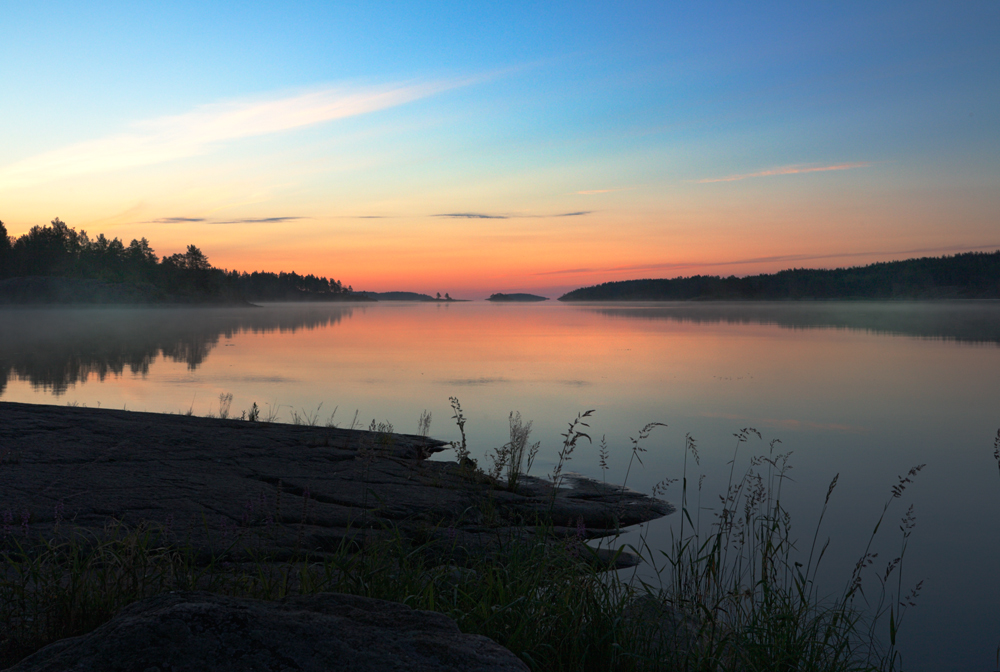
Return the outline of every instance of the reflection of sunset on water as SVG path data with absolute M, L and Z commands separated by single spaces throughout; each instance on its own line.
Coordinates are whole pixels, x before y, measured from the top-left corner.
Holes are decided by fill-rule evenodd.
M 0 323 L 0 364 L 9 376 L 1 400 L 218 415 L 220 394 L 233 393 L 232 416 L 257 404 L 263 414 L 288 423 L 296 416 L 347 426 L 387 420 L 400 432 L 415 432 L 421 411 L 432 411 L 431 436 L 445 440 L 458 439 L 448 397 L 458 397 L 468 419 L 466 429 L 474 457 L 486 465 L 489 451 L 507 441 L 507 413 L 517 410 L 534 423 L 532 438 L 542 443 L 533 474 L 550 472 L 566 425 L 581 411 L 595 409 L 588 431 L 597 443 L 605 436 L 610 450 L 608 481 L 622 480 L 631 458 L 629 439 L 648 421 L 669 423 L 655 430 L 629 475 L 628 486 L 647 491 L 663 477 L 678 477 L 683 467 L 685 433 L 698 440 L 707 508 L 728 478 L 735 431 L 755 426 L 764 436 L 737 458 L 740 465 L 777 438 L 776 451 L 793 453 L 791 479 L 783 487 L 787 505 L 809 520 L 834 473 L 842 476 L 824 529 L 834 540 L 827 560 L 830 570 L 855 562 L 858 520 L 867 525 L 899 473 L 920 462 L 929 465 L 912 490 L 921 518 L 921 543 L 911 547 L 908 573 L 937 578 L 908 619 L 909 638 L 941 627 L 931 616 L 955 592 L 986 595 L 990 606 L 968 608 L 979 619 L 1000 597 L 984 577 L 992 572 L 1000 523 L 989 523 L 992 536 L 982 534 L 982 519 L 968 514 L 994 506 L 997 473 L 986 468 L 1000 404 L 995 385 L 1000 369 L 1000 304 L 807 304 L 762 305 L 680 304 L 609 306 L 469 303 L 376 303 L 361 305 L 277 305 L 264 308 L 34 311 L 31 319 Z M 601 478 L 595 445 L 583 441 L 572 457 L 570 469 Z M 940 548 L 975 558 L 961 575 L 944 572 Z M 651 526 L 652 539 L 668 538 L 670 520 Z
M 142 312 L 138 319 L 116 321 L 117 312 L 74 311 L 57 321 L 54 313 L 37 313 L 48 321 L 42 332 L 3 330 L 15 375 L 2 398 L 46 398 L 109 405 L 139 404 L 147 410 L 176 411 L 194 407 L 199 414 L 207 413 L 219 391 L 234 392 L 237 406 L 268 402 L 294 409 L 332 403 L 359 408 L 403 424 L 426 405 L 446 409 L 448 396 L 461 396 L 469 409 L 535 408 L 539 415 L 560 418 L 586 407 L 660 415 L 681 413 L 702 417 L 757 417 L 781 427 L 866 427 L 870 422 L 844 423 L 843 417 L 869 418 L 873 408 L 895 408 L 925 391 L 959 384 L 971 394 L 989 395 L 989 377 L 980 361 L 997 353 L 996 346 L 946 347 L 907 337 L 887 338 L 856 329 L 808 327 L 808 322 L 757 315 L 748 317 L 716 306 L 635 306 L 620 309 L 552 304 L 396 304 L 283 306 L 216 311 L 159 309 Z M 44 338 L 51 361 L 39 369 L 41 355 L 25 360 L 25 351 Z M 73 365 L 87 373 L 86 381 L 45 382 L 60 371 L 72 377 Z M 59 345 L 56 323 L 71 331 L 74 345 L 69 350 Z M 983 308 L 981 322 L 996 321 L 996 309 Z M 802 304 L 798 315 L 821 309 Z M 925 358 L 928 348 L 948 357 Z M 828 325 L 830 315 L 809 320 Z M 943 308 L 950 323 L 962 322 Z

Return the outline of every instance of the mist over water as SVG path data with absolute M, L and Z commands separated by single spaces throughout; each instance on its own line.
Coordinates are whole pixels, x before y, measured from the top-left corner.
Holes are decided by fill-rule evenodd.
M 906 669 L 989 669 L 1000 643 L 1000 580 L 995 573 L 1000 544 L 1000 480 L 991 447 L 1000 423 L 1000 303 L 713 303 L 598 305 L 476 303 L 453 304 L 275 305 L 258 308 L 0 309 L 0 400 L 126 408 L 136 411 L 218 413 L 218 395 L 232 392 L 234 415 L 254 403 L 290 422 L 293 412 L 344 426 L 387 420 L 400 432 L 415 432 L 421 410 L 433 412 L 431 436 L 446 440 L 457 438 L 447 397 L 458 396 L 467 415 L 470 445 L 478 459 L 507 440 L 507 414 L 514 410 L 535 422 L 532 438 L 543 443 L 533 474 L 550 472 L 565 425 L 583 410 L 596 409 L 589 431 L 597 443 L 603 434 L 612 450 L 609 473 L 600 473 L 596 445 L 581 444 L 568 468 L 618 483 L 625 477 L 631 437 L 648 421 L 664 422 L 645 443 L 644 467 L 630 472 L 628 486 L 647 491 L 664 477 L 680 477 L 685 434 L 697 438 L 702 465 L 687 468 L 692 481 L 703 474 L 702 513 L 704 525 L 727 482 L 737 430 L 755 426 L 764 436 L 737 455 L 737 472 L 773 438 L 793 465 L 783 496 L 806 551 L 830 479 L 841 474 L 820 538 L 832 538 L 822 574 L 830 594 L 841 591 L 898 476 L 917 464 L 928 465 L 890 512 L 877 548 L 879 567 L 898 555 L 900 538 L 895 523 L 913 502 L 918 521 L 904 564 L 904 586 L 926 578 L 917 606 L 907 611 L 901 633 Z M 667 538 L 676 516 L 652 523 L 645 533 L 655 547 Z M 681 493 L 677 484 L 665 496 L 676 503 Z

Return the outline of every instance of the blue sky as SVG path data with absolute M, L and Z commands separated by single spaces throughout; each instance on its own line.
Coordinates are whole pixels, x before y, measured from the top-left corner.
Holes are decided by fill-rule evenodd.
M 584 284 L 633 277 L 766 272 L 789 266 L 833 266 L 999 246 L 1000 138 L 1000 2 L 964 3 L 839 3 L 808 7 L 801 3 L 505 3 L 486 8 L 408 2 L 332 7 L 325 3 L 3 3 L 0 27 L 0 125 L 0 217 L 13 235 L 58 216 L 75 227 L 128 238 L 146 235 L 161 255 L 198 243 L 215 265 L 244 269 L 292 269 L 331 275 L 359 287 L 478 294 L 528 289 L 550 294 Z

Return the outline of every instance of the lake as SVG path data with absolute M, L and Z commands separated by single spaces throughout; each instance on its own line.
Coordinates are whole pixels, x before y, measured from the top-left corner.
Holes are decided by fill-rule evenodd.
M 532 439 L 542 443 L 532 474 L 550 473 L 567 424 L 580 412 L 594 409 L 589 431 L 595 444 L 581 443 L 567 469 L 602 478 L 596 446 L 603 435 L 612 451 L 606 479 L 620 484 L 629 466 L 631 440 L 647 422 L 663 422 L 644 443 L 643 466 L 629 472 L 628 486 L 648 492 L 661 478 L 681 476 L 686 434 L 696 438 L 702 464 L 687 466 L 692 481 L 704 474 L 703 505 L 709 509 L 726 487 L 737 431 L 750 426 L 761 432 L 737 457 L 738 473 L 775 438 L 793 466 L 783 496 L 802 548 L 808 548 L 830 479 L 841 474 L 819 537 L 832 539 L 821 576 L 827 593 L 841 592 L 898 477 L 917 464 L 926 464 L 899 501 L 893 501 L 875 547 L 877 569 L 898 555 L 902 538 L 898 523 L 912 503 L 917 521 L 903 564 L 903 592 L 924 579 L 916 605 L 906 611 L 900 635 L 906 670 L 994 669 L 1000 636 L 1000 473 L 993 452 L 1000 416 L 1000 303 L 866 303 L 502 304 L 466 303 L 279 304 L 257 308 L 3 309 L 0 313 L 0 400 L 218 416 L 221 395 L 233 394 L 230 415 L 238 416 L 256 402 L 264 418 L 366 427 L 373 421 L 389 422 L 400 432 L 415 433 L 422 410 L 432 412 L 431 436 L 446 440 L 458 439 L 449 397 L 458 397 L 466 416 L 470 446 L 482 465 L 489 451 L 507 441 L 508 413 L 516 410 L 533 423 Z M 664 544 L 677 515 L 651 523 L 643 533 L 654 548 Z M 677 503 L 680 484 L 672 485 L 664 497 Z

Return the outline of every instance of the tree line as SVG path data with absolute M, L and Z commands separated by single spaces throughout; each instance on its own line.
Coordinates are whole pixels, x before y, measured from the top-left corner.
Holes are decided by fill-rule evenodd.
M 92 239 L 85 230 L 77 231 L 56 217 L 48 226 L 35 226 L 19 237 L 10 237 L 4 224 L 0 220 L 0 280 L 23 277 L 55 277 L 126 284 L 158 290 L 156 294 L 169 299 L 234 301 L 241 300 L 332 300 L 349 297 L 354 290 L 337 280 L 310 274 L 230 271 L 213 267 L 200 249 L 192 244 L 185 252 L 159 258 L 146 238 L 131 241 L 127 246 L 118 238 L 108 239 L 103 233 Z
M 563 301 L 798 300 L 863 299 L 867 300 L 1000 298 L 1000 251 L 990 253 L 972 252 L 940 257 L 929 257 L 891 262 L 882 262 L 856 267 L 832 269 L 792 269 L 779 272 L 745 277 L 697 276 L 668 279 L 646 279 L 612 282 L 574 290 L 559 298 Z

